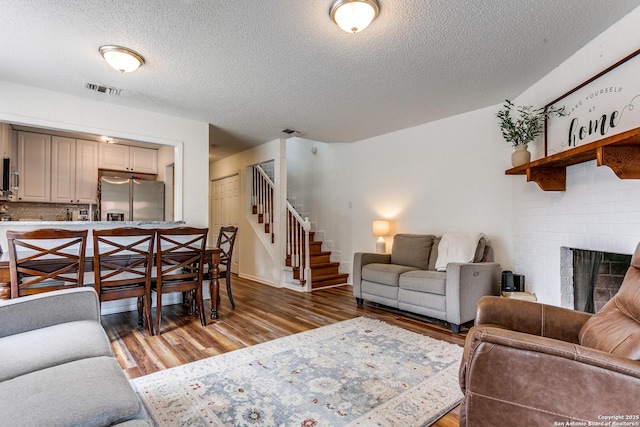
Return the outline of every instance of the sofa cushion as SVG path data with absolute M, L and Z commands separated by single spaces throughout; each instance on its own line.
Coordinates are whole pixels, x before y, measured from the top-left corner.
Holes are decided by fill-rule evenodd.
M 399 287 L 403 289 L 436 294 L 441 295 L 445 295 L 446 276 L 446 272 L 440 272 L 425 270 L 415 270 L 404 273 L 400 276 L 399 283 Z
M 640 299 L 640 287 L 636 285 L 640 280 L 640 269 L 633 266 L 633 259 L 632 266 L 629 270 L 619 291 L 600 311 L 585 322 L 579 333 L 579 340 L 581 345 L 593 348 L 633 360 L 640 360 L 640 313 L 638 308 Z
M 33 426 L 84 426 L 88 427 L 110 425 L 137 417 L 142 413 L 141 405 L 122 370 L 114 358 L 105 356 L 79 360 L 26 374 L 0 383 L 0 410 L 3 425 L 24 427 Z
M 398 302 L 398 294 L 399 288 L 396 286 L 390 286 L 373 282 L 363 281 L 362 284 L 362 295 L 364 299 L 381 304 L 397 308 Z
M 438 237 L 434 239 L 430 253 L 428 265 L 427 269 L 430 270 L 435 271 L 436 269 L 436 263 L 438 256 L 438 247 L 442 237 Z
M 18 334 L 23 332 L 63 323 L 81 320 L 89 320 L 100 321 L 100 304 L 96 293 L 93 287 L 81 287 L 47 292 L 1 301 L 0 306 L 0 337 Z
M 413 267 L 421 269 L 427 269 L 429 261 L 429 257 L 435 236 L 429 235 L 396 234 L 394 239 L 391 256 L 391 263 L 401 265 Z
M 382 284 L 390 286 L 399 286 L 399 279 L 400 275 L 409 271 L 417 270 L 416 268 L 402 265 L 375 263 L 365 265 L 362 269 L 362 279 L 368 281 Z
M 7 380 L 33 371 L 50 367 L 89 357 L 113 355 L 110 343 L 102 327 L 98 322 L 91 320 L 69 322 L 0 338 L 0 353 L 2 357 L 2 368 L 0 372 L 0 381 Z
M 403 310 L 428 316 L 444 320 L 446 319 L 446 296 L 430 293 L 420 292 L 404 289 L 398 289 L 398 308 Z
M 153 424 L 148 420 L 136 419 L 134 420 L 129 420 L 122 423 L 114 424 L 120 427 L 155 427 L 155 424 Z
M 69 322 L 0 338 L 0 353 L 2 357 L 2 368 L 0 372 L 0 381 L 2 381 L 37 370 L 89 357 L 113 355 L 110 343 L 102 327 L 98 322 L 91 320 Z
M 579 340 L 581 345 L 603 351 L 618 356 L 634 360 L 640 360 L 640 328 L 636 322 L 618 310 L 618 309 L 606 311 L 601 317 L 597 314 L 591 317 L 582 327 L 579 334 Z

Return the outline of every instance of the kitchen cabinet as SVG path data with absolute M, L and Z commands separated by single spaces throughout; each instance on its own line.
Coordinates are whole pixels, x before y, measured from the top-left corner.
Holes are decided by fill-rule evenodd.
M 50 202 L 51 153 L 51 136 L 27 132 L 18 132 L 18 175 L 19 179 L 18 188 L 18 201 L 45 202 Z
M 76 203 L 95 203 L 97 195 L 98 169 L 98 142 L 94 141 L 80 140 L 76 140 Z
M 11 157 L 11 146 L 12 132 L 11 125 L 7 123 L 0 123 L 0 157 L 4 158 Z
M 106 143 L 100 144 L 99 151 L 99 168 L 104 169 L 118 170 L 129 171 L 129 146 L 118 144 L 113 144 Z
M 17 149 L 16 146 L 16 142 L 11 125 L 7 123 L 0 123 L 0 175 L 2 179 L 0 182 L 0 197 L 5 200 L 15 200 L 15 195 L 10 193 L 16 185 L 16 173 L 15 154 Z M 6 171 L 3 169 L 7 167 Z
M 154 174 L 158 174 L 158 153 L 156 149 L 152 149 L 132 146 L 130 148 L 130 170 L 141 173 Z
M 130 146 L 119 144 L 106 144 L 99 144 L 99 168 L 104 169 L 133 172 L 149 174 L 158 174 L 158 157 L 157 150 L 148 148 Z
M 50 200 L 54 202 L 67 203 L 75 201 L 75 163 L 76 165 L 75 139 L 53 136 L 51 143 L 52 158 L 51 179 L 51 196 Z
M 51 202 L 66 203 L 80 203 L 84 204 L 95 203 L 97 190 L 97 161 L 98 155 L 97 142 L 53 136 L 51 142 Z

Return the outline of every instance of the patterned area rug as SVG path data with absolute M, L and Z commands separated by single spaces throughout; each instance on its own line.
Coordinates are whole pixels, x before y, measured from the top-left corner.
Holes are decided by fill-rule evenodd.
M 311 427 L 330 426 L 428 426 L 456 406 L 462 399 L 457 374 L 463 350 L 459 346 L 431 338 L 376 320 L 360 317 L 216 356 L 135 379 L 131 382 L 158 426 L 232 426 L 236 427 L 291 426 Z

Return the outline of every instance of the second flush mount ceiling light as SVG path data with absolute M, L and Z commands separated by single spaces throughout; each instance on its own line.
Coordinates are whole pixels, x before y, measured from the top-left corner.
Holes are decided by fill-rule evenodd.
M 110 66 L 122 73 L 135 71 L 135 70 L 145 63 L 144 58 L 136 52 L 128 48 L 114 45 L 106 45 L 99 48 L 99 52 Z
M 343 30 L 350 33 L 356 33 L 365 29 L 379 14 L 380 8 L 377 0 L 336 0 L 333 4 L 330 10 L 330 15 L 333 21 Z

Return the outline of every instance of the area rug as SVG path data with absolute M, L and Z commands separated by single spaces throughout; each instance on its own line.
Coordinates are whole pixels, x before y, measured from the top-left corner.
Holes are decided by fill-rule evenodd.
M 428 426 L 456 406 L 462 399 L 457 374 L 463 350 L 459 346 L 418 334 L 377 320 L 360 317 L 238 350 L 134 379 L 131 382 L 157 426 L 218 426 L 233 427 L 299 426 L 303 427 L 340 426 Z

